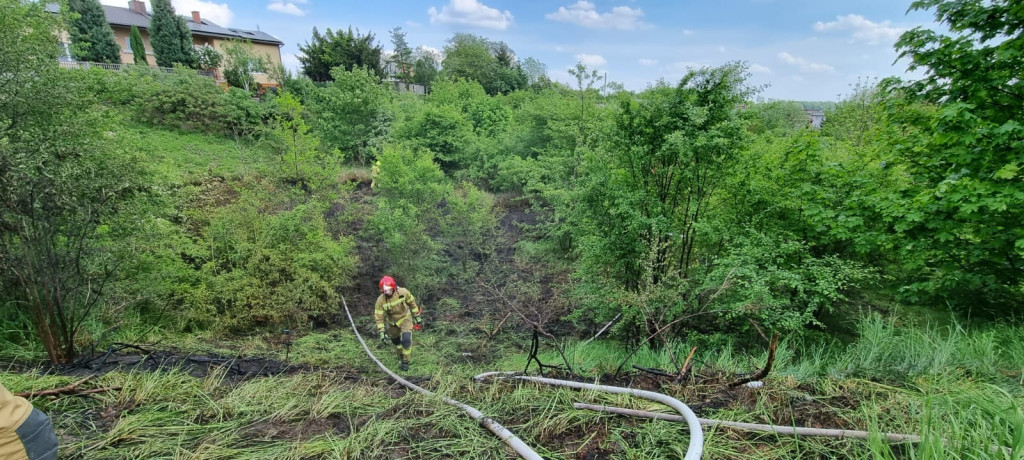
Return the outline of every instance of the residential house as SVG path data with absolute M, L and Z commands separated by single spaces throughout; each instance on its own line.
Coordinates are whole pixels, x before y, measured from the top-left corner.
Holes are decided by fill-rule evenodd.
M 820 129 L 826 117 L 824 110 L 816 109 L 804 109 L 805 112 L 808 118 L 809 126 L 815 129 Z
M 230 40 L 247 40 L 251 42 L 256 52 L 264 54 L 272 66 L 282 65 L 280 48 L 284 45 L 282 41 L 262 31 L 222 27 L 207 19 L 202 18 L 199 11 L 192 11 L 190 16 L 185 16 L 186 23 L 192 33 L 194 46 L 211 46 L 219 50 Z M 130 30 L 133 25 L 139 28 L 144 42 L 149 65 L 155 66 L 156 62 L 149 39 L 149 27 L 151 15 L 147 11 L 145 1 L 129 0 L 127 8 L 102 5 L 107 20 L 114 32 L 115 38 L 121 47 L 121 63 L 132 64 L 134 59 L 130 44 Z M 261 86 L 277 86 L 266 74 L 258 73 L 253 76 Z M 216 75 L 224 75 L 221 68 Z

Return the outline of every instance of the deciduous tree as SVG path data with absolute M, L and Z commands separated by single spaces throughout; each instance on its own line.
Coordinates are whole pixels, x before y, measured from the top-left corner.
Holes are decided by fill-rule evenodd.
M 253 92 L 258 89 L 253 73 L 267 72 L 269 65 L 269 59 L 264 54 L 258 53 L 249 41 L 232 40 L 222 47 L 225 58 L 225 78 L 229 85 L 240 88 L 248 92 Z
M 1021 119 L 1024 108 L 1024 14 L 1019 2 L 1007 0 L 921 0 L 911 3 L 911 10 L 933 10 L 937 19 L 949 32 L 918 27 L 903 34 L 896 44 L 898 53 L 911 61 L 910 68 L 925 71 L 924 79 L 906 82 L 891 80 L 885 84 L 898 97 L 907 97 L 912 104 L 892 103 L 899 132 L 890 139 L 898 156 L 898 166 L 906 169 L 909 180 L 901 191 L 880 201 L 881 213 L 906 242 L 899 248 L 906 264 L 904 269 L 916 280 L 905 292 L 920 300 L 937 295 L 963 309 L 1011 308 L 1018 312 L 1024 296 L 1024 181 L 1024 123 Z
M 41 3 L 12 0 L 0 0 L 0 41 L 4 49 L 0 57 L 6 75 L 0 87 L 0 271 L 0 302 L 30 317 L 36 332 L 52 361 L 65 364 L 75 358 L 76 337 L 101 299 L 105 285 L 114 275 L 120 259 L 110 248 L 110 239 L 125 229 L 108 226 L 112 217 L 121 211 L 144 179 L 125 142 L 111 127 L 111 116 L 76 79 L 76 75 L 57 68 L 58 47 L 53 35 L 63 27 L 61 19 L 45 12 Z

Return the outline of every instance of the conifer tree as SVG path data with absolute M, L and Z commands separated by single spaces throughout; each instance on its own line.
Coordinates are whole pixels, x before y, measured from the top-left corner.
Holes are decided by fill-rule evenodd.
M 134 58 L 134 63 L 138 65 L 148 65 L 144 41 L 140 31 L 134 24 L 130 31 L 130 42 L 131 48 Z
M 79 16 L 72 20 L 69 29 L 69 35 L 78 52 L 78 57 L 82 60 L 90 62 L 120 63 L 120 48 L 116 42 L 113 31 L 107 21 L 103 10 L 98 0 L 69 0 L 69 8 Z
M 169 0 L 154 0 L 150 26 L 150 40 L 158 65 L 164 67 L 171 67 L 175 62 L 183 65 L 194 67 L 196 62 L 191 33 L 183 18 L 177 16 Z

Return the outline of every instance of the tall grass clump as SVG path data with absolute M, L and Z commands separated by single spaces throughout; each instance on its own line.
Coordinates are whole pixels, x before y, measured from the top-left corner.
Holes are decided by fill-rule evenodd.
M 957 323 L 947 326 L 900 327 L 894 319 L 884 319 L 878 315 L 864 317 L 858 324 L 859 339 L 848 347 L 841 356 L 835 370 L 838 375 L 897 379 L 928 374 L 948 374 L 955 373 L 981 378 L 998 378 L 1001 366 L 1020 366 L 1020 358 L 1024 353 L 1024 343 L 1012 339 L 1020 337 L 1021 331 L 1010 326 L 997 325 L 984 329 L 970 330 Z

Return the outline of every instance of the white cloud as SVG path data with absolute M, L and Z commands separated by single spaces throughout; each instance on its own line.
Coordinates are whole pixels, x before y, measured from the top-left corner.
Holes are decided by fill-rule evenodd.
M 275 1 L 267 5 L 267 10 L 296 16 L 303 16 L 307 13 L 295 4 L 297 3 L 304 3 L 306 2 L 293 0 L 287 2 Z
M 884 21 L 880 23 L 876 23 L 869 20 L 860 15 L 852 14 L 842 16 L 837 16 L 837 21 L 825 22 L 818 22 L 814 24 L 814 30 L 821 32 L 852 30 L 854 40 L 864 41 L 870 44 L 876 44 L 884 42 L 893 42 L 908 29 L 901 27 L 895 27 L 890 25 L 890 21 Z
M 694 34 L 695 32 L 694 30 L 688 29 L 684 29 L 682 32 L 684 36 L 690 36 Z
M 436 7 L 429 7 L 430 23 L 465 25 L 500 30 L 506 30 L 513 22 L 513 16 L 508 10 L 502 11 L 483 4 L 476 0 L 450 0 L 448 5 L 442 7 L 439 12 Z
M 590 28 L 630 30 L 650 26 L 640 20 L 644 15 L 643 10 L 622 6 L 613 7 L 610 12 L 598 13 L 594 4 L 585 0 L 580 0 L 568 7 L 561 7 L 555 12 L 546 14 L 545 18 L 556 21 L 571 23 Z
M 438 64 L 440 64 L 444 57 L 443 51 L 436 48 L 425 45 L 421 45 L 416 48 L 415 53 L 418 55 L 423 55 L 427 54 L 431 55 Z
M 756 63 L 752 63 L 749 69 L 751 73 L 758 74 L 771 74 L 772 70 L 768 67 Z
M 599 55 L 583 54 L 578 54 L 574 57 L 581 63 L 589 67 L 598 67 L 603 66 L 607 64 L 606 59 Z
M 794 56 L 786 52 L 781 52 L 777 54 L 779 59 L 786 63 L 798 66 L 802 71 L 813 72 L 834 72 L 835 70 L 832 66 L 825 64 L 811 62 L 801 57 Z
M 180 15 L 190 16 L 192 11 L 198 11 L 202 19 L 207 19 L 221 26 L 229 26 L 233 18 L 233 13 L 226 3 L 217 3 L 199 0 L 172 0 L 172 4 L 176 12 Z
M 651 65 L 655 65 L 659 62 L 658 61 L 654 59 L 641 58 L 638 62 L 642 65 L 650 66 Z

